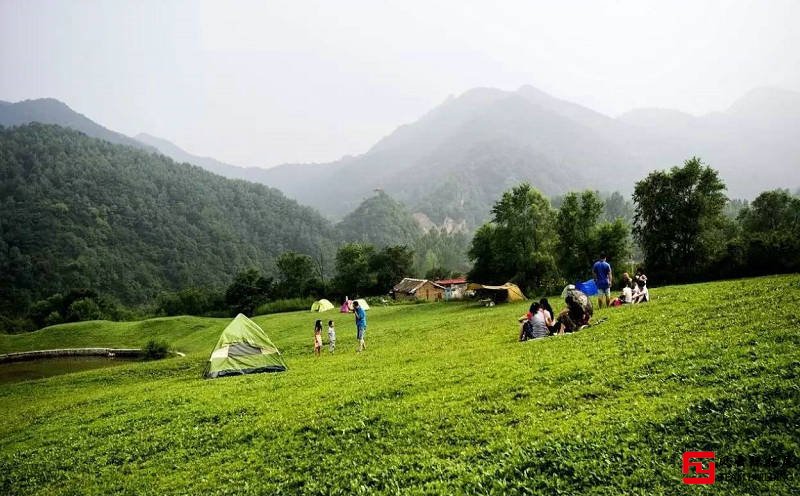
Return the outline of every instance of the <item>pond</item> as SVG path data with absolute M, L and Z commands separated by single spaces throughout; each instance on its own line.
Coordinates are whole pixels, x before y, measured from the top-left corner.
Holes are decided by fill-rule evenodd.
M 110 367 L 127 364 L 136 361 L 136 359 L 114 358 L 91 356 L 85 357 L 73 356 L 71 357 L 46 358 L 5 363 L 0 363 L 0 384 L 5 384 L 66 374 L 87 370 Z

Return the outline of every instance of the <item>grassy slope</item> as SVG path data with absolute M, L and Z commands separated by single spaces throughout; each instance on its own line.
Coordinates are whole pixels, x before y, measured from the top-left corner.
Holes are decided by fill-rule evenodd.
M 516 319 L 527 304 L 483 308 L 440 304 L 371 309 L 367 354 L 356 355 L 352 318 L 334 312 L 321 315 L 338 321 L 339 351 L 335 356 L 311 357 L 313 313 L 275 315 L 256 319 L 283 351 L 291 371 L 205 381 L 199 379 L 206 357 L 226 321 L 186 317 L 131 323 L 89 323 L 59 326 L 23 336 L 0 336 L 0 351 L 86 345 L 133 346 L 157 335 L 190 354 L 185 358 L 134 364 L 0 387 L 0 493 L 77 494 L 129 494 L 202 493 L 215 494 L 396 492 L 655 494 L 699 493 L 732 494 L 793 494 L 800 488 L 800 406 L 797 302 L 800 298 L 800 275 L 653 289 L 654 303 L 600 312 L 610 317 L 606 323 L 575 335 L 516 344 Z M 717 484 L 695 488 L 681 485 L 680 456 L 685 450 L 711 450 L 717 453 Z

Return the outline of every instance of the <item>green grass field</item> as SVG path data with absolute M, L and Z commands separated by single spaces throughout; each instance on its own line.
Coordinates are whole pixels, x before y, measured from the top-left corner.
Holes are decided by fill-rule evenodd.
M 800 310 L 800 275 L 652 289 L 651 304 L 595 312 L 607 322 L 576 334 L 518 344 L 516 320 L 528 303 L 485 308 L 461 304 L 430 304 L 370 309 L 367 352 L 357 355 L 352 316 L 329 312 L 320 316 L 337 322 L 338 349 L 335 355 L 311 356 L 314 314 L 303 312 L 255 318 L 284 353 L 289 372 L 205 380 L 200 378 L 206 359 L 227 320 L 189 317 L 166 318 L 130 323 L 92 322 L 57 326 L 26 335 L 0 335 L 0 352 L 59 347 L 102 346 L 138 346 L 155 337 L 165 340 L 187 357 L 135 363 L 0 386 L 0 494 L 345 494 L 378 492 L 500 494 L 797 494 L 800 490 Z M 688 450 L 716 452 L 716 483 L 712 486 L 682 485 L 681 454 Z

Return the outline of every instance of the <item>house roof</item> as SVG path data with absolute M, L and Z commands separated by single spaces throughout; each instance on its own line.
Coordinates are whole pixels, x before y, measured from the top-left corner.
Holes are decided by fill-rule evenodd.
M 428 280 L 424 279 L 404 278 L 401 282 L 394 286 L 393 291 L 396 293 L 400 292 L 401 293 L 413 294 L 422 286 L 427 283 L 431 283 L 432 285 L 441 289 L 445 289 L 444 287 L 438 284 Z
M 452 285 L 464 284 L 467 282 L 466 278 L 455 278 L 453 279 L 436 280 L 435 283 L 436 284 L 443 286 Z

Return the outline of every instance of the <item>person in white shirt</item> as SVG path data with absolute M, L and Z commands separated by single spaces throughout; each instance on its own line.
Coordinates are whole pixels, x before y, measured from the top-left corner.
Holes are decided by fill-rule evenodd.
M 637 281 L 637 284 L 632 296 L 632 303 L 643 303 L 649 301 L 649 292 L 646 285 L 646 278 L 644 281 L 640 280 Z
M 335 349 L 336 339 L 336 335 L 333 321 L 329 319 L 328 326 L 328 331 L 327 331 L 329 343 L 329 353 L 333 353 Z
M 632 289 L 628 286 L 624 286 L 622 290 L 622 294 L 620 298 L 621 303 L 625 304 L 629 304 L 633 302 L 633 293 Z

